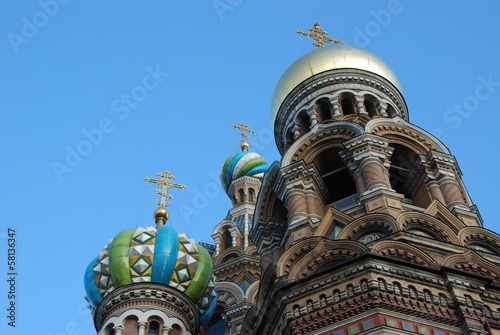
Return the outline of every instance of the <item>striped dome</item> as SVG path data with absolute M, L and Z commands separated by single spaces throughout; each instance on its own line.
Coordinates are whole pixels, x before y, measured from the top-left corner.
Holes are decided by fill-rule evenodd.
M 116 288 L 130 284 L 142 282 L 153 282 L 170 286 L 182 292 L 187 296 L 199 307 L 201 316 L 200 320 L 202 324 L 210 318 L 216 306 L 217 300 L 212 276 L 213 264 L 210 255 L 205 248 L 167 226 L 157 229 L 153 227 L 130 229 L 121 232 L 109 243 L 87 267 L 84 278 L 86 293 L 92 307 L 96 308 L 103 298 Z
M 221 174 L 221 180 L 224 187 L 227 190 L 232 180 L 245 175 L 252 176 L 258 178 L 262 178 L 263 174 L 268 170 L 269 166 L 266 160 L 258 154 L 246 151 L 242 151 L 231 156 L 226 160 L 222 167 Z

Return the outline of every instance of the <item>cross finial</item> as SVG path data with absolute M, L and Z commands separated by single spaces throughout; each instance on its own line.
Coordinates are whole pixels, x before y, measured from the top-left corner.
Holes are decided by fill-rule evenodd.
M 234 128 L 240 130 L 239 134 L 241 135 L 241 139 L 242 145 L 241 143 L 241 148 L 243 151 L 247 151 L 249 147 L 248 141 L 250 138 L 247 134 L 247 133 L 252 134 L 257 134 L 256 132 L 251 130 L 249 126 L 244 122 L 241 122 L 236 125 L 230 125 Z
M 157 173 L 158 179 L 153 179 L 147 178 L 143 179 L 147 182 L 155 183 L 162 188 L 155 190 L 157 194 L 160 194 L 160 199 L 155 201 L 162 209 L 171 204 L 166 200 L 174 198 L 172 195 L 168 194 L 168 190 L 174 187 L 182 189 L 186 189 L 186 186 L 179 184 L 174 183 L 173 180 L 176 177 L 172 175 L 167 171 L 161 173 Z
M 324 47 L 327 43 L 343 44 L 343 41 L 335 39 L 328 37 L 328 33 L 321 28 L 319 23 L 315 23 L 314 27 L 309 29 L 310 32 L 306 32 L 299 30 L 295 30 L 298 34 L 310 37 L 316 41 L 312 44 L 317 47 Z

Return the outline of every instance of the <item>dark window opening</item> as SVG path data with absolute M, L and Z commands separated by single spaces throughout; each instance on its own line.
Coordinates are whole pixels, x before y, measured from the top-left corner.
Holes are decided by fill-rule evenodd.
M 318 100 L 315 104 L 316 109 L 317 113 L 317 118 L 319 122 L 323 122 L 332 119 L 332 110 L 330 102 L 328 98 L 323 98 Z
M 299 128 L 299 131 L 301 135 L 305 134 L 306 133 L 310 130 L 310 125 L 311 127 L 309 115 L 304 111 L 297 116 L 296 123 Z
M 357 193 L 357 189 L 353 180 L 339 153 L 342 148 L 330 148 L 317 155 L 313 161 L 325 184 L 328 190 L 328 198 L 324 200 L 328 204 L 338 201 Z
M 370 117 L 374 117 L 374 116 L 378 115 L 378 112 L 376 107 L 373 101 L 369 100 L 365 100 L 364 103 L 366 110 L 366 111 Z
M 399 193 L 404 194 L 405 198 L 412 199 L 412 194 L 409 193 L 408 187 L 407 183 L 410 170 L 415 162 L 418 156 L 414 151 L 402 145 L 398 144 L 390 144 L 394 149 L 393 153 L 391 157 L 391 163 L 389 171 L 391 185 L 394 190 Z
M 354 104 L 352 99 L 350 98 L 342 98 L 341 101 L 341 107 L 343 115 L 355 114 L 356 113 Z

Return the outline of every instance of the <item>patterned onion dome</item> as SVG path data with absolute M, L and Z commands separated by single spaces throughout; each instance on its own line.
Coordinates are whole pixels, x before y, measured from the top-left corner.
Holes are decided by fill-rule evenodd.
M 242 151 L 234 154 L 228 158 L 222 166 L 221 175 L 221 180 L 224 187 L 227 191 L 229 185 L 233 179 L 246 175 L 258 178 L 262 178 L 264 173 L 268 170 L 269 166 L 266 160 L 258 154 L 256 153 L 246 151 Z
M 167 226 L 157 229 L 153 227 L 130 229 L 121 232 L 109 243 L 87 267 L 84 278 L 86 293 L 92 307 L 96 308 L 103 298 L 116 288 L 130 284 L 142 282 L 153 282 L 170 286 L 182 292 L 187 296 L 199 307 L 201 315 L 200 322 L 202 324 L 209 320 L 215 309 L 217 301 L 215 287 L 212 276 L 213 266 L 211 257 L 205 248 Z

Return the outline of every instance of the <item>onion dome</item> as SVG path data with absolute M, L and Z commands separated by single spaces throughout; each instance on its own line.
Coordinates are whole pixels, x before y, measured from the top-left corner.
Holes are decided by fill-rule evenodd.
M 163 226 L 157 229 L 153 227 L 123 230 L 91 261 L 86 270 L 84 278 L 87 296 L 92 308 L 96 308 L 104 297 L 115 289 L 130 284 L 145 282 L 152 282 L 167 285 L 181 291 L 199 307 L 201 324 L 209 320 L 215 309 L 217 301 L 212 275 L 213 265 L 211 257 L 205 248 L 167 226 Z
M 226 191 L 233 180 L 245 175 L 262 179 L 263 175 L 269 168 L 266 159 L 256 153 L 245 151 L 232 154 L 223 164 L 221 172 L 221 183 Z
M 275 120 L 279 108 L 291 91 L 301 83 L 307 79 L 317 74 L 334 69 L 355 69 L 367 71 L 383 77 L 390 82 L 402 93 L 402 89 L 399 81 L 393 70 L 380 58 L 374 54 L 366 50 L 352 46 L 342 45 L 333 45 L 316 49 L 303 56 L 293 63 L 284 73 L 278 83 L 275 89 L 272 102 L 272 120 Z

